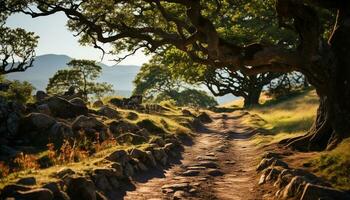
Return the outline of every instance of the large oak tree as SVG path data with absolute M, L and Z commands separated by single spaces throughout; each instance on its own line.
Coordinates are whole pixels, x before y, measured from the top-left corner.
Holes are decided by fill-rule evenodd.
M 240 70 L 250 74 L 255 74 L 265 72 L 285 72 L 298 71 L 303 73 L 315 88 L 320 98 L 320 104 L 315 122 L 310 131 L 305 136 L 289 141 L 289 145 L 300 148 L 315 150 L 333 147 L 350 134 L 350 50 L 350 1 L 342 0 L 277 0 L 275 8 L 276 12 L 276 17 L 274 21 L 266 21 L 266 26 L 273 26 L 278 22 L 281 30 L 289 30 L 295 33 L 298 38 L 294 44 L 288 44 L 288 41 L 272 42 L 262 40 L 250 41 L 249 37 L 255 38 L 251 34 L 227 38 L 226 34 L 234 33 L 236 27 L 243 23 L 248 23 L 252 19 L 267 20 L 268 16 L 256 16 L 253 11 L 251 15 L 239 20 L 235 18 L 237 10 L 243 4 L 252 7 L 260 5 L 264 7 L 270 1 L 256 0 L 134 0 L 83 0 L 32 0 L 24 1 L 6 0 L 6 9 L 12 12 L 22 12 L 35 17 L 49 15 L 59 12 L 64 12 L 69 19 L 68 24 L 71 30 L 79 34 L 83 43 L 91 43 L 96 45 L 100 42 L 113 44 L 116 53 L 124 49 L 134 50 L 140 48 L 145 48 L 151 51 L 156 51 L 162 47 L 171 45 L 187 53 L 192 60 L 199 63 L 219 68 L 226 67 L 233 71 Z M 337 16 L 333 21 L 326 17 L 329 13 Z M 329 24 L 334 21 L 333 29 L 329 30 Z M 224 25 L 218 21 L 226 21 Z M 240 38 L 249 38 L 244 40 Z

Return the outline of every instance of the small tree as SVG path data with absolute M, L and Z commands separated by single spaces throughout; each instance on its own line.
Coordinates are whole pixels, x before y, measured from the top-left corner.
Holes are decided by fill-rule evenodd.
M 49 94 L 62 94 L 66 91 L 72 86 L 77 89 L 79 93 L 80 93 L 87 99 L 89 95 L 94 95 L 98 98 L 109 92 L 113 92 L 112 85 L 104 82 L 100 83 L 95 82 L 97 78 L 101 75 L 103 69 L 94 62 L 96 61 L 84 60 L 72 60 L 67 64 L 69 68 L 67 69 L 58 70 L 50 80 L 49 78 L 49 82 L 46 89 Z
M 27 32 L 23 29 L 19 28 L 13 29 L 4 26 L 8 14 L 0 12 L 0 17 L 0 74 L 8 74 L 8 73 L 24 71 L 33 65 L 35 54 L 35 49 L 37 45 L 38 41 L 38 37 L 32 32 Z
M 0 89 L 0 97 L 2 97 L 9 100 L 21 103 L 27 103 L 27 102 L 32 100 L 32 93 L 35 89 L 28 81 L 21 82 L 17 80 L 13 81 L 10 81 L 6 79 L 2 76 L 0 76 L 0 85 L 4 85 L 7 86 L 3 89 Z
M 186 83 L 175 77 L 173 77 L 170 68 L 161 63 L 161 56 L 157 55 L 159 56 L 154 56 L 152 60 L 148 63 L 143 65 L 140 71 L 137 75 L 134 81 L 135 89 L 133 90 L 133 94 L 137 95 L 143 95 L 144 99 L 155 102 L 159 102 L 167 100 L 174 100 L 177 106 L 188 106 L 209 107 L 217 105 L 216 101 L 213 97 L 208 95 L 205 91 L 198 90 L 191 88 L 186 88 L 192 86 Z

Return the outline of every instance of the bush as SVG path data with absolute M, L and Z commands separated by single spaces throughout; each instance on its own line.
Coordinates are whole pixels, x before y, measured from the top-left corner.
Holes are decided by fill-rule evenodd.
M 0 84 L 8 85 L 8 88 L 5 89 L 1 91 L 0 89 L 0 96 L 1 96 L 9 100 L 14 101 L 21 103 L 26 103 L 32 101 L 33 101 L 32 93 L 35 88 L 30 83 L 26 81 L 22 82 L 16 80 L 14 81 L 10 81 L 3 78 L 0 78 Z

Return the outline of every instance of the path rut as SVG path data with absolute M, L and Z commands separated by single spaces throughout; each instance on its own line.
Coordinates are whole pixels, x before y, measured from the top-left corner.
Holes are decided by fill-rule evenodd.
M 181 163 L 175 164 L 168 169 L 163 174 L 143 182 L 134 182 L 135 186 L 134 190 L 126 192 L 123 200 L 145 200 L 168 199 L 174 199 L 235 200 L 244 200 L 263 199 L 263 191 L 257 186 L 257 174 L 255 170 L 261 153 L 249 139 L 256 130 L 242 125 L 241 120 L 242 116 L 248 113 L 236 111 L 232 113 L 211 114 L 212 122 L 204 126 L 202 130 L 197 133 L 193 145 L 185 147 Z

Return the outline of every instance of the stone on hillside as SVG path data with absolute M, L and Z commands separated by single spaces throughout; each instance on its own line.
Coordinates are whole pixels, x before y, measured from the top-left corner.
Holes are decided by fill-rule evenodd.
M 337 200 L 348 200 L 350 199 L 350 195 L 343 192 L 339 190 L 337 190 L 333 188 L 327 187 L 311 184 L 307 184 L 300 199 L 301 200 L 316 200 L 323 199 L 332 200 L 330 199 Z
M 16 194 L 16 199 L 20 199 L 37 200 L 50 200 L 54 198 L 53 194 L 49 189 L 43 188 L 37 188 L 39 189 L 35 189 L 26 191 L 19 191 L 17 195 Z
M 145 137 L 141 136 L 131 133 L 125 133 L 121 135 L 116 138 L 116 141 L 119 143 L 135 144 L 134 145 L 145 143 L 147 141 Z
M 82 99 L 78 97 L 76 97 L 68 101 L 71 103 L 78 106 L 82 107 L 86 107 L 86 102 Z
M 186 116 L 193 116 L 193 115 L 190 111 L 186 109 L 182 109 L 182 114 Z
M 186 199 L 187 193 L 184 191 L 176 191 L 173 196 L 173 200 L 177 200 Z
M 20 127 L 17 136 L 22 139 L 25 139 L 27 143 L 30 143 L 36 145 L 46 145 L 49 141 L 54 136 L 51 136 L 49 131 L 52 126 L 56 123 L 55 119 L 47 115 L 40 113 L 32 113 L 22 118 L 20 122 Z
M 262 159 L 262 161 L 260 163 L 257 168 L 257 171 L 260 171 L 267 168 L 272 165 L 275 166 L 280 166 L 286 168 L 288 168 L 288 165 L 284 162 L 276 158 L 272 157 L 273 158 L 266 158 Z
M 76 132 L 83 130 L 87 136 L 91 137 L 95 137 L 95 134 L 97 133 L 101 134 L 99 135 L 101 140 L 105 140 L 107 136 L 105 135 L 107 132 L 107 127 L 101 122 L 95 118 L 93 117 L 89 117 L 82 115 L 78 117 L 77 117 L 72 124 L 72 127 L 73 131 L 78 131 Z
M 36 109 L 37 109 L 38 112 L 44 114 L 48 115 L 52 115 L 51 111 L 48 105 L 46 104 L 40 104 L 42 105 L 38 105 Z
M 209 169 L 208 171 L 208 175 L 216 177 L 214 176 L 221 176 L 225 174 L 221 171 L 217 169 Z
M 128 112 L 127 116 L 125 117 L 130 120 L 134 120 L 138 119 L 138 114 L 134 112 Z
M 100 190 L 107 192 L 111 191 L 112 189 L 112 188 L 108 180 L 106 175 L 99 173 L 101 174 L 96 174 L 92 175 L 93 182 L 94 182 L 96 187 Z
M 146 151 L 146 153 L 148 157 L 148 162 L 145 163 L 148 165 L 154 167 L 157 165 L 154 157 L 151 151 Z
M 164 185 L 160 188 L 162 188 L 162 190 L 167 189 L 171 189 L 175 191 L 184 190 L 188 190 L 190 187 L 189 183 L 177 183 L 175 184 L 168 184 Z
M 131 123 L 124 120 L 120 120 L 116 121 L 113 121 L 108 124 L 110 132 L 117 136 L 121 134 L 121 133 L 132 132 L 136 132 L 141 129 L 136 125 Z
M 124 174 L 129 177 L 132 177 L 135 173 L 133 166 L 128 162 L 125 164 L 124 170 Z
M 58 123 L 53 124 L 49 130 L 49 135 L 52 139 L 52 143 L 53 142 L 56 144 L 60 144 L 65 139 L 69 139 L 73 137 L 74 135 L 74 134 L 71 127 L 68 125 L 62 122 L 56 122 Z
M 115 151 L 105 158 L 105 159 L 113 162 L 117 162 L 121 164 L 123 166 L 127 165 L 126 164 L 130 159 L 130 158 L 126 151 L 124 150 L 119 150 Z
M 164 166 L 166 165 L 168 160 L 168 156 L 163 148 L 154 148 L 152 153 L 153 153 L 154 156 L 156 160 L 162 164 Z
M 201 161 L 194 165 L 195 166 L 200 166 L 208 168 L 218 168 L 218 167 L 217 163 L 216 163 L 212 161 Z
M 62 168 L 54 174 L 56 175 L 54 176 L 61 178 L 66 177 L 64 176 L 69 176 L 75 174 L 75 170 L 74 172 L 72 169 L 64 167 L 65 168 Z
M 1 191 L 0 195 L 0 199 L 6 199 L 8 197 L 15 197 L 15 195 L 17 195 L 19 191 L 27 191 L 31 190 L 31 187 L 21 185 L 13 184 L 8 184 L 10 185 L 6 185 Z
M 98 108 L 104 106 L 104 103 L 100 100 L 98 100 L 94 102 L 92 106 L 95 108 Z
M 120 116 L 119 112 L 114 109 L 111 108 L 107 106 L 103 106 L 98 110 L 98 114 L 101 115 L 105 116 L 111 119 L 121 118 L 120 117 Z
M 46 184 L 41 187 L 46 188 L 50 190 L 53 194 L 55 200 L 70 200 L 69 195 L 64 192 L 60 190 L 60 187 L 58 183 L 56 182 L 50 182 Z
M 17 181 L 16 184 L 25 185 L 35 185 L 36 183 L 36 179 L 33 177 L 25 177 L 27 178 L 22 178 Z
M 38 92 L 37 90 L 35 97 L 37 102 L 41 102 L 42 101 L 49 96 L 43 91 L 39 90 Z
M 195 170 L 188 170 L 184 172 L 181 174 L 184 176 L 198 176 L 200 172 L 201 171 Z
M 47 99 L 44 102 L 48 105 L 53 116 L 63 118 L 72 118 L 76 117 L 80 115 L 87 115 L 88 113 L 88 108 L 85 106 L 81 106 L 74 104 L 71 103 L 65 99 L 58 97 L 54 96 Z
M 287 199 L 291 197 L 295 197 L 299 196 L 301 192 L 302 192 L 304 187 L 306 183 L 304 178 L 299 176 L 295 176 L 284 189 L 282 192 L 282 197 L 283 199 Z
M 90 180 L 89 180 L 84 177 L 72 177 L 70 181 L 68 182 L 67 187 L 67 193 L 72 200 L 84 199 L 85 200 L 96 200 L 96 191 L 94 183 Z
M 209 123 L 213 121 L 210 117 L 206 112 L 204 112 L 200 113 L 200 114 L 197 118 L 203 123 Z

